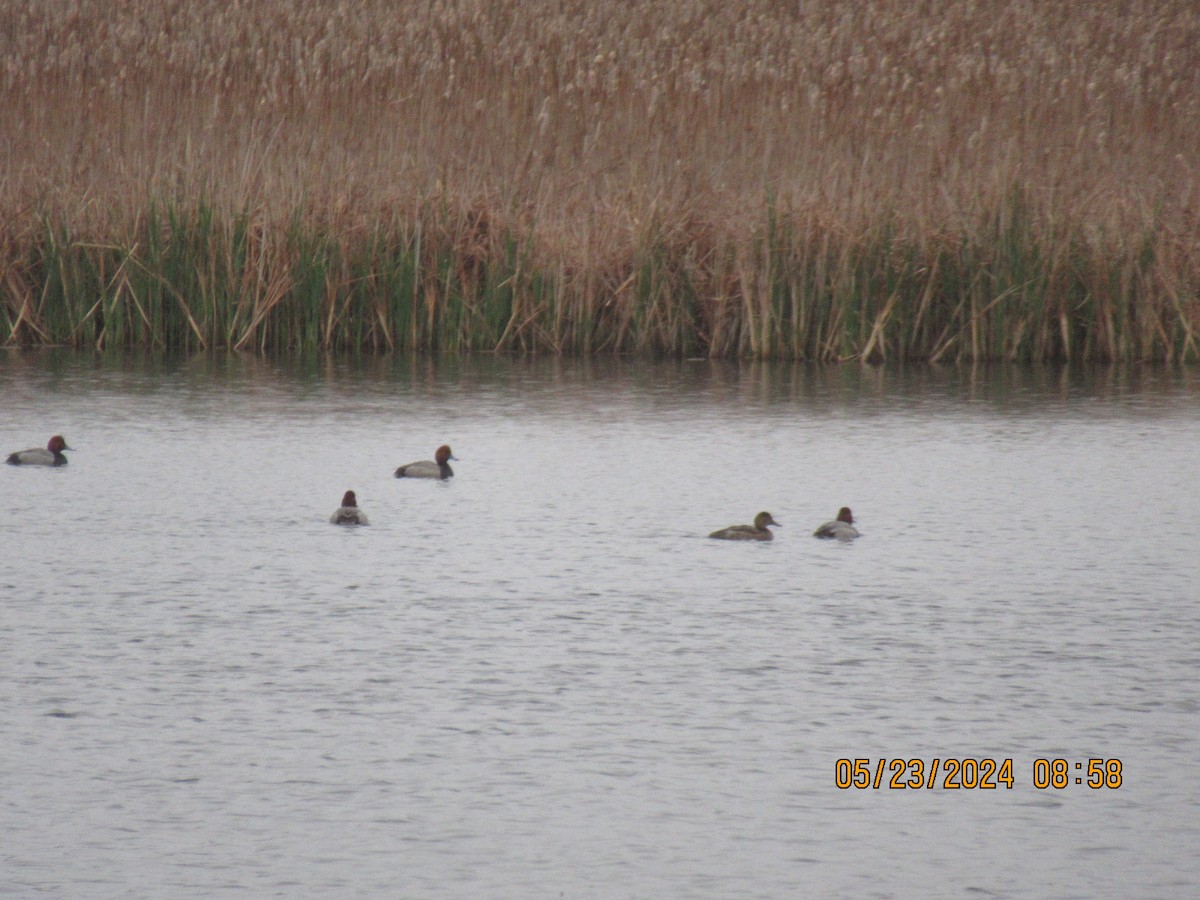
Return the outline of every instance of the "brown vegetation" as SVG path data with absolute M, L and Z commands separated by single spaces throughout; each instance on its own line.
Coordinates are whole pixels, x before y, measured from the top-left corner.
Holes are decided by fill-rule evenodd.
M 130 345 L 623 351 L 801 358 L 1197 359 L 1200 304 L 1200 7 L 1188 2 L 905 2 L 659 0 L 632 4 L 565 0 L 324 3 L 280 0 L 65 0 L 0 3 L 0 340 Z

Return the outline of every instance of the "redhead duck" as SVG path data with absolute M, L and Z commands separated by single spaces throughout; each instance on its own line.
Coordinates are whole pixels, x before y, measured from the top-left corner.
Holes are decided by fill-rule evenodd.
M 836 519 L 823 524 L 814 532 L 814 536 L 821 538 L 836 539 L 844 541 L 850 541 L 861 535 L 853 525 L 854 521 L 850 507 L 842 507 L 839 511 Z
M 368 525 L 369 521 L 365 514 L 357 507 L 355 492 L 351 490 L 344 493 L 341 507 L 331 515 L 330 520 L 331 524 L 346 525 Z
M 33 448 L 11 453 L 7 458 L 6 462 L 11 465 L 65 466 L 69 463 L 62 451 L 74 449 L 68 446 L 61 435 L 56 435 L 49 440 L 46 448 Z
M 729 540 L 747 540 L 768 541 L 773 540 L 773 535 L 767 526 L 774 526 L 781 527 L 779 523 L 774 520 L 770 513 L 764 511 L 756 515 L 753 525 L 735 525 L 714 532 L 709 535 L 710 538 Z
M 454 473 L 447 461 L 452 459 L 457 461 L 457 457 L 453 456 L 451 449 L 448 445 L 442 445 L 436 450 L 434 461 L 426 460 L 414 462 L 398 467 L 394 473 L 396 478 L 428 478 L 444 480 L 453 477 Z

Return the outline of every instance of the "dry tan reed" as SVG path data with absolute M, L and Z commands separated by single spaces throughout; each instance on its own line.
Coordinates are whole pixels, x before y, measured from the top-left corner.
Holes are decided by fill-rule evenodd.
M 603 3 L 568 0 L 319 3 L 314 0 L 56 0 L 0 3 L 0 327 L 9 341 L 102 341 L 130 343 L 575 351 L 619 350 L 817 358 L 1196 358 L 1200 308 L 1200 7 L 1190 2 L 976 2 L 709 0 Z

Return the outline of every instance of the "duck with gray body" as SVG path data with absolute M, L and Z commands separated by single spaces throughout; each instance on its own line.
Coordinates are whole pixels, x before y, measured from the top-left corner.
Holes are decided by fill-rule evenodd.
M 63 454 L 63 450 L 72 450 L 61 435 L 56 435 L 49 440 L 46 448 L 32 448 L 11 453 L 6 460 L 7 464 L 17 465 L 64 466 L 68 464 L 68 460 Z
M 849 541 L 861 536 L 853 524 L 854 520 L 850 507 L 841 507 L 836 519 L 822 524 L 814 533 L 815 538 L 834 539 L 845 541 Z
M 457 461 L 457 457 L 453 456 L 451 449 L 448 445 L 442 445 L 436 450 L 434 460 L 424 460 L 411 463 L 398 467 L 394 473 L 396 478 L 422 478 L 446 480 L 453 477 L 454 473 L 449 464 L 449 460 Z
M 736 525 L 715 531 L 708 536 L 712 538 L 726 540 L 742 540 L 769 541 L 773 540 L 773 535 L 767 526 L 782 527 L 773 518 L 770 513 L 764 511 L 756 515 L 753 525 Z
M 330 523 L 340 525 L 368 525 L 369 521 L 365 514 L 358 508 L 355 491 L 345 491 L 342 501 L 342 505 L 330 516 Z

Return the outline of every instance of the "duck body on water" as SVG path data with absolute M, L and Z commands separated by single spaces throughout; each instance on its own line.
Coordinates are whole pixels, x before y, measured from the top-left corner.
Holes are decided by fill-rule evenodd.
M 344 493 L 342 504 L 330 517 L 330 523 L 340 525 L 369 525 L 369 521 L 366 515 L 358 508 L 355 492 L 351 490 Z
M 723 540 L 738 540 L 769 541 L 773 540 L 773 535 L 767 526 L 781 527 L 779 523 L 775 521 L 770 513 L 763 511 L 756 515 L 753 525 L 738 525 L 732 526 L 712 532 L 708 537 Z
M 69 463 L 62 451 L 66 450 L 72 450 L 61 435 L 56 435 L 49 440 L 46 448 L 33 448 L 14 452 L 9 454 L 6 460 L 7 464 L 13 465 L 65 466 Z
M 836 519 L 825 523 L 818 527 L 814 533 L 815 537 L 826 539 L 835 539 L 845 541 L 849 541 L 861 536 L 853 524 L 854 520 L 851 509 L 843 506 L 839 511 Z
M 396 478 L 422 478 L 447 480 L 455 474 L 449 464 L 449 460 L 457 461 L 457 457 L 453 456 L 449 445 L 442 445 L 436 450 L 434 460 L 424 460 L 411 463 L 398 467 L 394 473 Z

